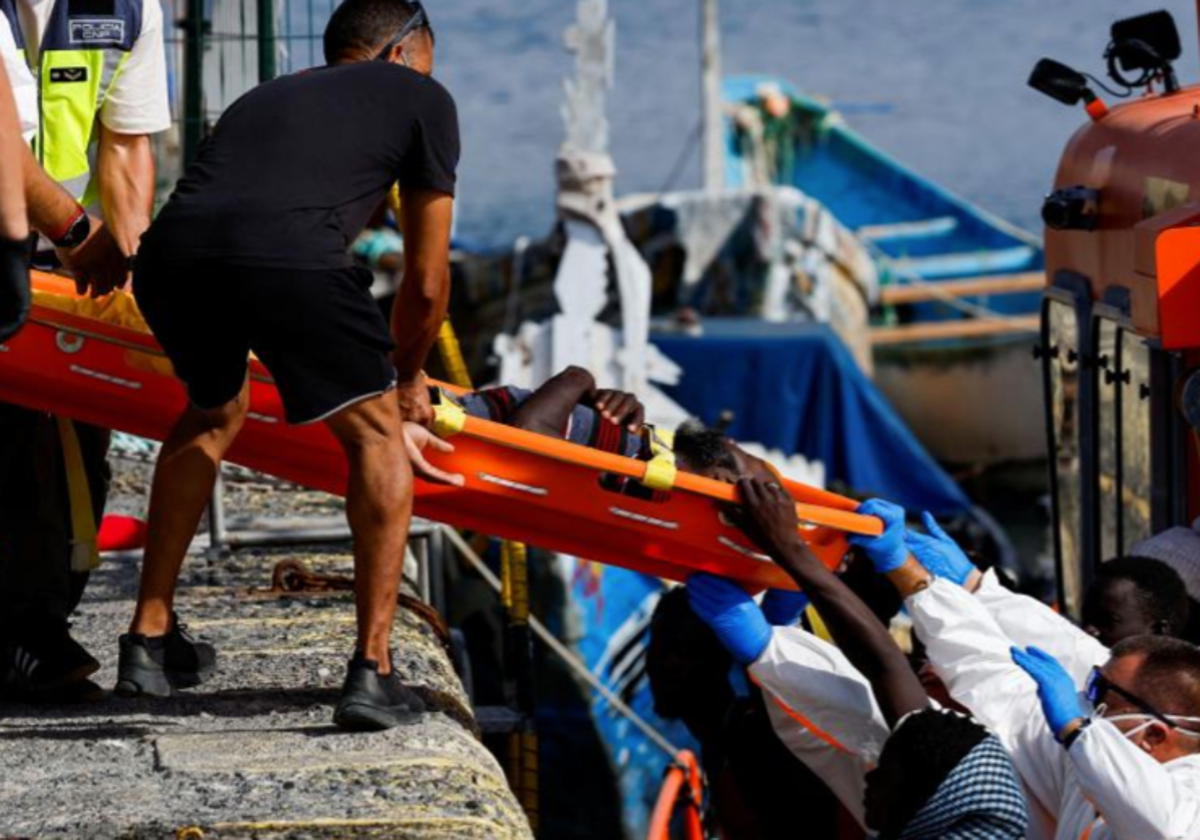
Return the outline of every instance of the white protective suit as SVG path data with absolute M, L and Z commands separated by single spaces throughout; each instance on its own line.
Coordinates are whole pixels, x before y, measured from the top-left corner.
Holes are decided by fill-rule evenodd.
M 1026 787 L 1032 815 L 1030 838 L 1046 840 L 1200 840 L 1200 756 L 1189 756 L 1162 765 L 1131 743 L 1111 723 L 1098 719 L 1076 739 L 1068 752 L 1056 742 L 1045 721 L 1033 680 L 1011 660 L 1011 646 L 1035 644 L 1058 658 L 1081 685 L 1091 668 L 1108 660 L 1108 650 L 1039 602 L 1004 592 L 994 580 L 986 580 L 976 596 L 949 581 L 938 579 L 928 588 L 907 599 L 916 632 L 926 646 L 930 661 L 954 697 L 1002 739 Z
M 772 725 L 783 744 L 824 782 L 860 824 L 865 826 L 863 810 L 865 775 L 876 763 L 890 733 L 868 682 L 838 648 L 798 627 L 774 627 L 769 645 L 749 669 L 750 677 L 765 693 Z

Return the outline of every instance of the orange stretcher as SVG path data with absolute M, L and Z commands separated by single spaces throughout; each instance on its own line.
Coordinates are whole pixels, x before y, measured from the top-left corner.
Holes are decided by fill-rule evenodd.
M 416 512 L 429 519 L 675 580 L 701 570 L 724 575 L 752 588 L 795 587 L 785 574 L 755 550 L 721 512 L 722 503 L 734 501 L 735 488 L 694 475 L 659 469 L 662 465 L 618 456 L 479 419 L 459 416 L 445 421 L 457 429 L 452 438 L 456 452 L 429 456 L 440 468 L 465 475 L 465 487 L 453 488 L 417 481 Z M 26 406 L 161 441 L 185 405 L 185 393 L 128 294 L 119 292 L 98 301 L 77 297 L 70 279 L 34 272 L 34 305 L 26 328 L 0 348 L 0 401 Z M 287 426 L 281 401 L 265 367 L 252 360 L 250 414 L 228 458 L 232 462 L 312 488 L 344 494 L 347 466 L 337 442 L 323 425 Z M 856 502 L 822 490 L 787 481 L 804 525 L 802 534 L 817 555 L 832 568 L 846 552 L 846 532 L 879 534 L 879 520 L 854 514 Z M 654 494 L 665 501 L 641 500 L 602 487 L 605 473 L 645 481 L 669 492 Z

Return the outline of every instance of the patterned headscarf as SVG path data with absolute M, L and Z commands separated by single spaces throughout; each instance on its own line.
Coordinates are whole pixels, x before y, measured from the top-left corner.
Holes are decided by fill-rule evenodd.
M 1019 840 L 1025 836 L 1028 822 L 1027 804 L 1010 758 L 998 739 L 990 734 L 973 748 L 940 784 L 935 793 L 903 830 L 898 840 Z

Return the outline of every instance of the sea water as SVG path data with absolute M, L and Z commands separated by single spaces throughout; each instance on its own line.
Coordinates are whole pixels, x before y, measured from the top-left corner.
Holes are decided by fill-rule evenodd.
M 841 107 L 848 122 L 884 150 L 940 184 L 1031 230 L 1039 230 L 1038 213 L 1064 143 L 1085 118 L 1082 110 L 1064 107 L 1027 88 L 1026 79 L 1036 60 L 1046 55 L 1104 77 L 1102 55 L 1112 20 L 1165 6 L 1176 16 L 1185 53 L 1178 69 L 1184 85 L 1198 81 L 1195 5 L 1189 0 L 1064 0 L 1052 4 L 1041 0 L 721 0 L 724 72 L 774 74 Z M 562 79 L 571 73 L 573 58 L 562 47 L 562 33 L 575 17 L 574 0 L 456 0 L 428 4 L 437 30 L 437 74 L 458 101 L 463 138 L 459 235 L 475 244 L 504 245 L 520 235 L 542 236 L 553 221 L 553 160 L 561 138 Z M 609 108 L 618 193 L 696 187 L 699 177 L 697 146 L 676 184 L 665 183 L 699 124 L 699 0 L 608 0 L 617 28 L 616 79 Z

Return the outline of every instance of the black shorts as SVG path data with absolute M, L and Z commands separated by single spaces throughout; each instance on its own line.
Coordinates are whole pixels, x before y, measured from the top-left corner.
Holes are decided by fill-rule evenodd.
M 371 274 L 360 268 L 314 270 L 248 268 L 207 261 L 182 264 L 149 260 L 136 266 L 133 283 L 135 298 L 150 327 L 188 389 L 191 403 L 202 410 L 220 407 L 236 397 L 244 383 L 251 351 L 267 366 L 280 393 L 289 423 L 301 424 L 319 421 L 354 403 L 394 388 L 396 375 L 391 356 L 394 346 L 385 318 L 369 292 Z

